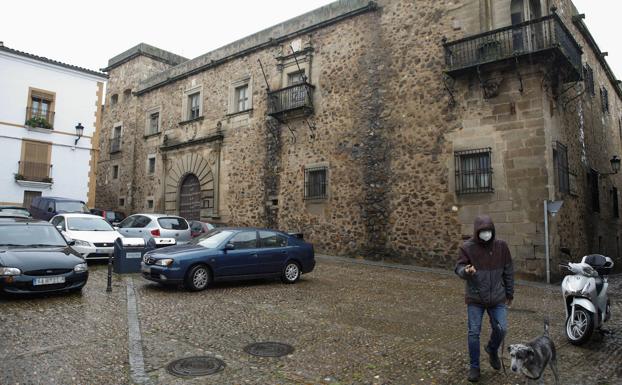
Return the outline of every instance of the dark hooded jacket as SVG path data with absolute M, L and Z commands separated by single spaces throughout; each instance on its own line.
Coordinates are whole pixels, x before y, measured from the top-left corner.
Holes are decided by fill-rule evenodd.
M 478 304 L 489 307 L 502 303 L 507 299 L 513 299 L 514 287 L 513 267 L 511 255 L 506 242 L 496 239 L 494 224 L 489 216 L 481 215 L 475 219 L 473 237 L 464 242 L 459 251 L 459 257 L 455 269 L 455 273 L 466 281 L 465 303 L 470 304 Z M 493 234 L 492 240 L 485 242 L 479 238 L 479 233 L 484 230 L 491 230 Z M 465 273 L 466 265 L 473 265 L 477 272 L 472 275 Z

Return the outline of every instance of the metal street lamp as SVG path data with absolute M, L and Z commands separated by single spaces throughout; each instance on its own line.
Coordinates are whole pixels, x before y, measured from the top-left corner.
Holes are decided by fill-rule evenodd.
M 617 155 L 613 155 L 611 159 L 610 158 L 611 169 L 614 171 L 607 173 L 601 173 L 598 175 L 605 176 L 617 174 L 620 170 L 621 166 L 621 160 Z
M 544 208 L 545 246 L 546 278 L 547 284 L 550 284 L 550 262 L 549 239 L 549 223 L 548 216 L 549 212 L 554 218 L 563 205 L 563 201 L 556 201 L 544 200 Z
M 76 126 L 75 126 L 77 138 L 75 140 L 74 145 L 78 145 L 77 144 L 79 140 L 83 135 L 84 128 L 81 123 L 77 123 L 79 124 Z

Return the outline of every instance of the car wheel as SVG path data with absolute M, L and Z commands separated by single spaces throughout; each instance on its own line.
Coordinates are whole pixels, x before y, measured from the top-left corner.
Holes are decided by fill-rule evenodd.
M 282 273 L 282 280 L 284 283 L 291 284 L 295 283 L 299 279 L 301 274 L 299 264 L 290 260 L 285 266 Z
M 210 282 L 210 272 L 208 268 L 204 265 L 198 265 L 191 268 L 187 274 L 185 280 L 185 286 L 188 290 L 195 291 L 200 291 L 206 289 Z

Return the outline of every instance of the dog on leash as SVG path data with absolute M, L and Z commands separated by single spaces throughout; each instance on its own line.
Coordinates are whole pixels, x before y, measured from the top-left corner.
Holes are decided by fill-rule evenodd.
M 549 325 L 545 319 L 544 324 L 544 334 L 541 336 L 529 342 L 522 344 L 511 344 L 508 349 L 511 359 L 511 371 L 522 374 L 527 378 L 526 384 L 544 384 L 543 373 L 547 365 L 549 365 L 554 375 L 556 385 L 559 385 L 559 379 L 557 367 L 556 352 L 555 346 L 548 333 Z

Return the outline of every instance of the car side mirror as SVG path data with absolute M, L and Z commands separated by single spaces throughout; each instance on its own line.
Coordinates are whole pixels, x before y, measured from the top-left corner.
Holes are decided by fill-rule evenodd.
M 224 250 L 235 250 L 235 245 L 231 243 L 227 243 L 224 248 Z
M 119 226 L 113 226 L 113 228 L 115 231 L 119 230 Z
M 61 225 L 57 225 L 56 228 L 60 231 L 62 232 L 63 231 L 63 227 Z
M 49 212 L 53 212 L 53 208 L 52 207 L 48 207 L 47 211 Z
M 76 242 L 74 242 L 76 241 L 72 239 L 68 239 L 67 242 L 68 245 L 70 246 L 74 246 Z

